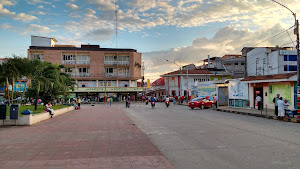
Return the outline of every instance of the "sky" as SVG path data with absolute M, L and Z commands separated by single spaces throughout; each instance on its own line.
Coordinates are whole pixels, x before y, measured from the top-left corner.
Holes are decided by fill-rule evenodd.
M 175 61 L 179 65 L 183 65 L 193 63 L 197 65 L 209 55 L 221 57 L 226 54 L 240 54 L 242 47 L 280 46 L 294 46 L 295 36 L 291 28 L 294 24 L 294 18 L 290 11 L 270 0 L 115 0 L 0 0 L 0 58 L 16 56 L 27 57 L 27 49 L 30 47 L 30 35 L 52 37 L 58 40 L 57 44 L 67 44 L 79 46 L 83 44 L 98 44 L 104 48 L 130 48 L 135 49 L 142 54 L 142 59 L 145 64 L 145 78 L 153 81 L 161 75 L 179 68 L 176 64 L 165 61 L 168 60 Z M 300 16 L 300 0 L 276 0 L 289 8 Z M 118 10 L 118 37 L 115 29 L 116 21 L 115 10 Z M 269 38 L 278 34 L 273 38 Z

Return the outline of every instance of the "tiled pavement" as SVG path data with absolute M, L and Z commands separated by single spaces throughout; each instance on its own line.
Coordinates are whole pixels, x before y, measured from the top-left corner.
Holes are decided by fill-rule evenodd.
M 0 168 L 11 169 L 22 168 L 35 169 L 69 169 L 94 169 L 98 168 L 105 169 L 173 169 L 174 167 L 169 162 L 149 140 L 118 107 L 111 107 L 100 105 L 90 106 L 92 105 L 84 105 L 81 110 L 76 110 L 40 123 L 32 126 L 25 127 L 20 126 L 0 127 Z

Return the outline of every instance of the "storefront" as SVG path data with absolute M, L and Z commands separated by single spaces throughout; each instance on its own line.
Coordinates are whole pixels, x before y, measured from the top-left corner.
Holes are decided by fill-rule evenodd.
M 124 96 L 127 97 L 128 95 L 131 96 L 132 99 L 136 100 L 138 97 L 139 93 L 143 92 L 143 87 L 99 87 L 86 87 L 84 88 L 75 88 L 74 91 L 75 92 L 77 97 L 87 98 L 91 100 L 92 101 L 98 101 L 102 102 L 105 96 L 108 97 L 112 97 L 114 101 L 119 101 L 123 100 Z
M 250 104 L 251 108 L 257 108 L 256 97 L 258 95 L 262 98 L 262 102 L 263 108 L 271 109 L 275 109 L 274 108 L 273 98 L 278 94 L 285 99 L 287 99 L 289 103 L 289 109 L 294 109 L 295 107 L 295 99 L 296 93 L 295 86 L 297 87 L 295 84 L 297 77 L 296 73 L 289 73 L 287 74 L 268 75 L 266 76 L 251 76 L 244 79 L 241 81 L 248 83 L 249 87 L 249 94 Z

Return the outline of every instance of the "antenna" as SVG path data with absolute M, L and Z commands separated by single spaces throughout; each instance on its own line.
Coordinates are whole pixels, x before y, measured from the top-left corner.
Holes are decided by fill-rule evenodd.
M 115 9 L 116 23 L 115 27 L 116 35 L 116 48 L 118 48 L 118 13 L 117 4 L 117 0 L 115 0 Z

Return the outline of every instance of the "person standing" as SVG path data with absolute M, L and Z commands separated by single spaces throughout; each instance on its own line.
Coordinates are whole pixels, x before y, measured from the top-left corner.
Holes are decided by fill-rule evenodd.
M 78 105 L 78 109 L 80 109 L 81 100 L 79 96 L 77 101 Z
M 258 106 L 258 110 L 261 110 L 262 109 L 261 104 L 262 106 L 262 98 L 258 95 L 257 94 L 256 101 Z
M 283 117 L 285 116 L 284 105 L 284 100 L 283 102 L 282 97 L 280 97 L 277 103 L 278 105 L 278 119 L 279 121 L 283 121 Z
M 278 116 L 278 102 L 280 95 L 281 94 L 277 94 L 277 98 L 276 96 L 273 100 L 273 103 L 275 103 L 275 116 Z
M 113 100 L 111 96 L 109 99 L 109 105 L 111 106 Z
M 218 102 L 219 98 L 218 97 L 216 93 L 214 98 L 216 109 L 218 106 Z

